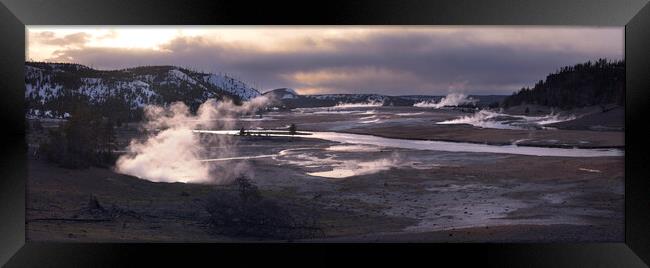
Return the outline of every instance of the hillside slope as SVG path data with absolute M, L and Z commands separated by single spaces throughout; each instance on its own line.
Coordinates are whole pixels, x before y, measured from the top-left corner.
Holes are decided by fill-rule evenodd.
M 47 111 L 50 115 L 56 117 L 72 111 L 75 105 L 82 101 L 94 106 L 106 106 L 112 109 L 133 111 L 142 109 L 146 104 L 166 104 L 177 101 L 181 101 L 194 109 L 209 98 L 221 99 L 228 98 L 236 102 L 253 98 L 260 95 L 258 91 L 245 83 L 226 75 L 199 72 L 173 66 L 149 66 L 132 68 L 120 70 L 97 70 L 78 64 L 26 62 L 25 73 L 25 81 L 26 85 L 25 98 L 28 115 L 43 115 L 43 111 Z
M 625 73 L 625 61 L 609 61 L 602 59 L 595 62 L 588 61 L 588 62 L 562 68 L 556 72 L 548 75 L 545 80 L 539 82 L 532 88 L 524 88 L 505 99 L 503 103 L 504 108 L 523 104 L 534 104 L 565 109 L 577 108 L 596 105 L 616 104 L 620 105 L 624 105 Z

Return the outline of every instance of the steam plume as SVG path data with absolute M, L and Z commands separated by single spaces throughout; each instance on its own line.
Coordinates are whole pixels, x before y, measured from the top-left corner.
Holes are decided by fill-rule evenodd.
M 333 108 L 349 108 L 376 107 L 380 107 L 384 105 L 384 103 L 379 101 L 374 100 L 364 103 L 339 103 Z
M 444 97 L 437 103 L 425 101 L 413 104 L 414 107 L 430 108 L 434 108 L 438 109 L 447 106 L 457 106 L 465 104 L 473 104 L 477 102 L 477 100 L 469 97 L 462 93 L 451 93 Z
M 143 126 L 145 131 L 151 134 L 143 141 L 133 139 L 127 149 L 128 153 L 119 157 L 115 168 L 117 172 L 131 175 L 154 182 L 217 183 L 223 183 L 242 173 L 245 169 L 244 163 L 222 167 L 215 163 L 200 161 L 207 156 L 213 157 L 232 156 L 235 149 L 235 138 L 227 135 L 211 135 L 208 140 L 202 140 L 200 136 L 193 132 L 194 129 L 232 129 L 238 121 L 222 119 L 235 119 L 241 115 L 253 113 L 266 105 L 269 101 L 266 97 L 261 96 L 237 106 L 230 101 L 222 101 L 208 100 L 199 107 L 195 115 L 191 114 L 189 108 L 181 102 L 174 103 L 167 107 L 153 106 L 145 106 L 145 113 L 146 122 Z M 219 148 L 219 151 L 206 151 L 208 147 Z
M 507 129 L 519 129 L 540 128 L 544 128 L 545 125 L 561 122 L 573 120 L 577 118 L 575 115 L 564 115 L 553 113 L 547 115 L 537 116 L 511 115 L 491 110 L 481 110 L 473 114 L 450 120 L 439 122 L 436 124 L 467 124 L 478 127 L 484 128 Z

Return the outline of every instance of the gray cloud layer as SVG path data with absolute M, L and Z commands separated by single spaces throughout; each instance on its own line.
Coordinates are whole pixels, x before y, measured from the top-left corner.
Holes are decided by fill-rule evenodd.
M 36 38 L 40 43 L 48 45 L 53 45 L 65 47 L 79 45 L 83 45 L 89 41 L 90 35 L 86 33 L 82 32 L 67 35 L 63 37 L 56 37 L 55 33 L 47 31 L 45 32 L 40 32 L 31 37 Z
M 542 42 L 485 42 L 471 33 L 461 32 L 434 34 L 423 32 L 392 32 L 368 34 L 362 38 L 313 40 L 309 38 L 300 39 L 300 49 L 293 51 L 271 52 L 259 49 L 251 45 L 219 42 L 200 37 L 177 37 L 158 49 L 141 49 L 107 48 L 63 45 L 66 41 L 52 36 L 41 36 L 47 42 L 61 42 L 62 48 L 57 50 L 50 60 L 82 63 L 104 69 L 120 68 L 143 65 L 178 65 L 213 72 L 233 73 L 245 81 L 256 83 L 266 89 L 281 87 L 291 87 L 300 89 L 304 92 L 351 93 L 377 93 L 393 95 L 410 94 L 445 94 L 451 91 L 461 91 L 473 94 L 509 94 L 522 86 L 531 85 L 561 67 L 599 58 L 618 59 L 623 58 L 622 43 L 622 31 L 610 31 L 598 39 L 581 40 L 578 35 L 575 40 L 586 44 L 573 46 L 553 46 L 553 39 Z M 77 44 L 85 40 L 83 35 L 71 35 L 64 37 Z M 609 42 L 614 44 L 605 48 L 591 49 L 594 42 Z

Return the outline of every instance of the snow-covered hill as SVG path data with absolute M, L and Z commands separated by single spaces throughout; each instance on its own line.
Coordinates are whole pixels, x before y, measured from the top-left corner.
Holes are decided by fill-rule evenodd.
M 97 107 L 105 114 L 118 117 L 123 121 L 139 120 L 143 106 L 150 104 L 167 104 L 177 101 L 182 101 L 192 109 L 196 109 L 201 104 L 210 98 L 219 99 L 229 98 L 236 102 L 248 100 L 261 95 L 258 90 L 237 79 L 226 75 L 200 72 L 173 66 L 147 66 L 118 70 L 96 70 L 79 64 L 26 62 L 25 72 L 27 116 L 64 117 L 72 112 L 79 103 L 88 103 Z M 343 106 L 371 104 L 375 106 L 411 106 L 419 102 L 438 102 L 443 96 L 412 95 L 408 96 L 392 96 L 376 94 L 335 94 L 301 95 L 291 88 L 278 88 L 264 93 L 264 95 L 275 100 L 275 107 L 287 109 L 309 107 L 320 107 Z M 491 103 L 500 101 L 505 96 L 475 96 L 479 106 L 486 106 Z
M 229 98 L 235 101 L 249 100 L 260 95 L 259 91 L 236 79 L 226 75 L 199 72 L 173 66 L 149 66 L 118 70 L 97 70 L 77 64 L 26 62 L 25 73 L 25 80 L 26 86 L 25 97 L 30 110 L 46 110 L 61 114 L 65 113 L 72 106 L 68 105 L 71 100 L 85 99 L 92 104 L 101 104 L 117 100 L 132 109 L 142 108 L 145 104 L 165 104 L 177 101 L 182 101 L 191 106 L 197 105 L 210 98 L 222 99 Z
M 262 94 L 266 96 L 277 99 L 296 99 L 300 97 L 300 96 L 294 89 L 288 88 L 279 88 L 277 89 L 273 89 Z

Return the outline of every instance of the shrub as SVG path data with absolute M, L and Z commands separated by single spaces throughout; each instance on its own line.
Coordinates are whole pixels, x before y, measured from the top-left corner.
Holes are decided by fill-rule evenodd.
M 86 168 L 91 165 L 104 166 L 113 164 L 116 156 L 112 153 L 115 147 L 115 138 L 112 122 L 106 118 L 99 115 L 86 107 L 80 107 L 70 118 L 65 124 L 58 129 L 49 131 L 49 137 L 39 147 L 41 152 L 45 154 L 48 160 L 66 168 Z
M 39 120 L 35 120 L 31 122 L 31 130 L 33 130 L 35 132 L 40 132 L 44 130 L 44 128 Z
M 251 183 L 246 177 L 235 179 L 236 191 L 221 191 L 210 198 L 207 203 L 206 209 L 210 215 L 209 221 L 215 232 L 229 236 L 240 237 L 250 237 L 266 239 L 289 239 L 308 238 L 316 236 L 320 231 L 316 226 L 315 215 L 291 210 L 277 202 L 269 199 L 263 198 L 256 186 Z
M 289 129 L 288 129 L 290 134 L 293 135 L 295 135 L 297 131 L 297 128 L 295 124 L 291 124 L 289 127 Z

